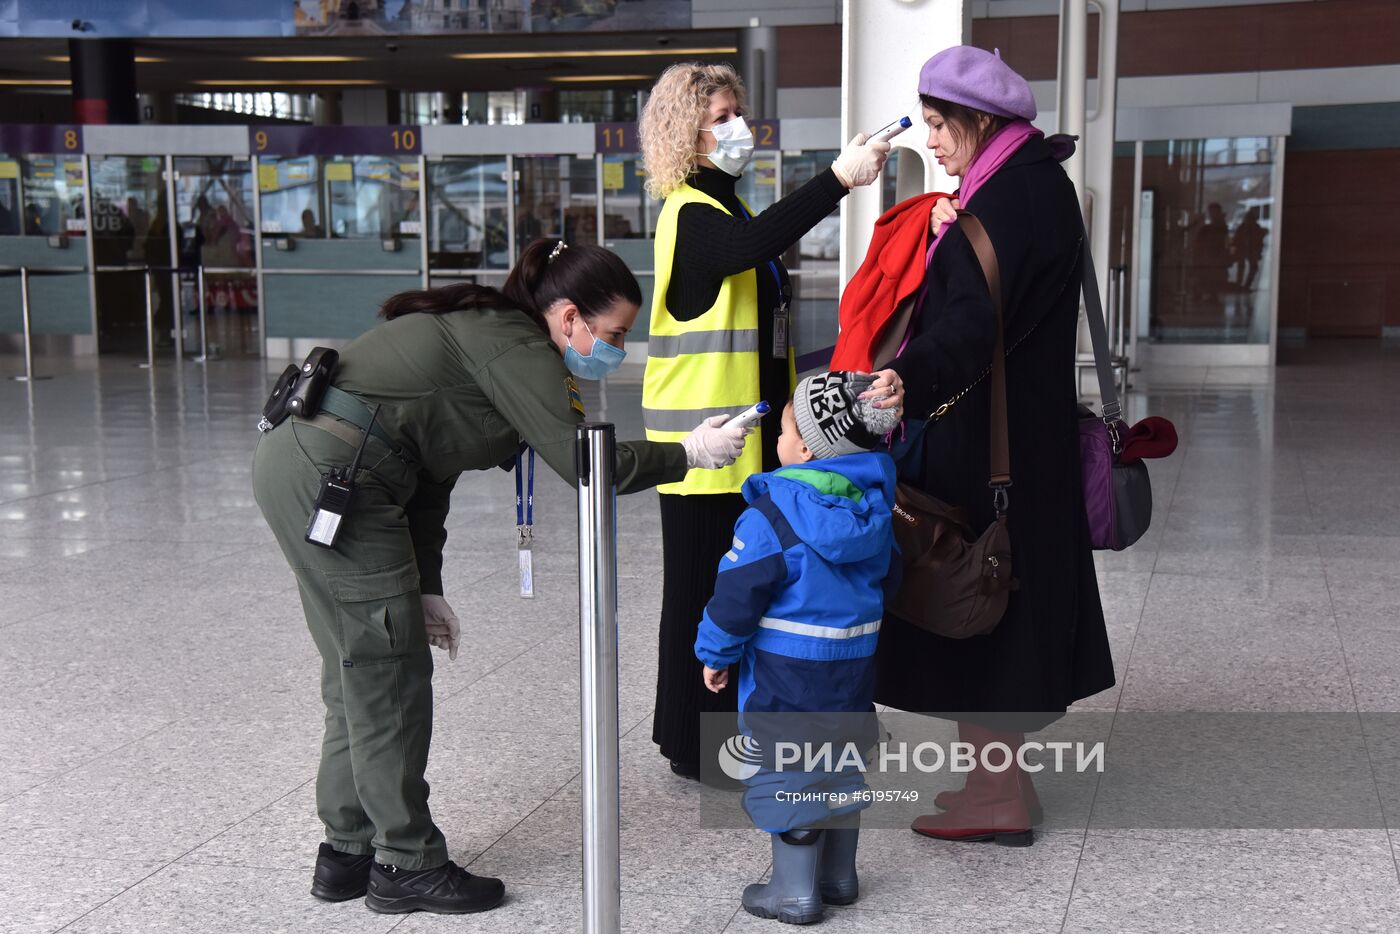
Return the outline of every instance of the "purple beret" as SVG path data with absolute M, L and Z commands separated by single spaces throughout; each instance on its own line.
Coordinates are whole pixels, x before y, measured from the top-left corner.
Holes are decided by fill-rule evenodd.
M 1034 97 L 1026 80 L 1002 61 L 998 51 L 993 53 L 971 46 L 956 46 L 938 53 L 926 62 L 920 71 L 919 92 L 999 116 L 1035 119 L 1037 112 Z

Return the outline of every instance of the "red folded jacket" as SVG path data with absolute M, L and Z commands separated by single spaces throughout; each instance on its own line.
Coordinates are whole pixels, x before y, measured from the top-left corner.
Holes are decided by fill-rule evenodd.
M 829 369 L 868 372 L 879 362 L 871 358 L 883 330 L 894 315 L 901 301 L 915 293 L 922 284 L 925 276 L 924 259 L 928 244 L 930 211 L 937 200 L 951 195 L 935 192 L 911 198 L 894 206 L 876 221 L 864 260 L 842 293 L 839 308 L 840 331 Z
M 1148 417 L 1133 425 L 1123 439 L 1123 449 L 1119 458 L 1119 463 L 1132 463 L 1145 458 L 1153 459 L 1166 457 L 1173 453 L 1178 444 L 1178 436 L 1173 423 L 1168 419 L 1161 417 Z

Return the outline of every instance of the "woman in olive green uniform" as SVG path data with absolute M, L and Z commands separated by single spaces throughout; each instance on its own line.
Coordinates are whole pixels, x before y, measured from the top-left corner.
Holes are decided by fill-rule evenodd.
M 326 901 L 361 897 L 375 910 L 457 913 L 490 909 L 504 897 L 501 881 L 471 875 L 448 860 L 446 842 L 430 816 L 425 771 L 431 733 L 431 644 L 457 653 L 458 623 L 442 595 L 442 551 L 451 490 L 463 471 L 488 469 L 514 458 L 522 443 L 529 444 L 559 476 L 576 483 L 573 445 L 582 410 L 574 377 L 600 378 L 622 361 L 624 336 L 636 318 L 641 297 L 636 280 L 618 257 L 598 247 L 536 241 L 527 248 L 501 291 L 469 283 L 396 295 L 381 310 L 387 321 L 345 347 L 332 380 L 339 403 L 306 420 L 291 416 L 261 438 L 254 459 L 254 495 L 296 576 L 309 629 L 322 657 L 322 694 L 327 711 L 316 803 L 325 828 L 311 892 Z M 744 431 L 724 428 L 716 416 L 677 443 L 628 442 L 617 445 L 616 478 L 621 493 L 681 479 L 690 467 L 721 468 L 743 451 Z M 357 474 L 353 506 L 331 549 L 304 540 L 323 474 L 351 463 L 375 405 L 378 413 Z

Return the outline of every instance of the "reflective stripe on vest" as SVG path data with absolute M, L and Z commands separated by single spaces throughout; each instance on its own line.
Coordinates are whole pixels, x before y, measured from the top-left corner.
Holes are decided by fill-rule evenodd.
M 757 292 L 757 273 L 752 269 L 724 278 L 711 309 L 692 320 L 682 322 L 671 315 L 665 301 L 673 268 L 679 210 L 688 203 L 703 203 L 729 213 L 719 202 L 689 185 L 682 185 L 667 197 L 657 221 L 655 236 L 655 280 L 648 342 L 649 354 L 643 386 L 643 417 L 648 441 L 679 441 L 710 414 L 737 414 L 760 400 Z M 736 464 L 719 470 L 691 469 L 682 481 L 658 486 L 658 492 L 673 494 L 738 493 L 747 477 L 762 471 L 762 428 L 755 428 Z M 769 400 L 775 406 L 787 400 Z

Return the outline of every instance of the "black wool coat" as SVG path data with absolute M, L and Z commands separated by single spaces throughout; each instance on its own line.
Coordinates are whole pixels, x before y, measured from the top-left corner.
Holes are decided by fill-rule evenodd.
M 1082 237 L 1074 188 L 1042 138 L 1029 141 L 963 205 L 983 222 L 998 256 L 1006 315 L 1008 426 L 1012 481 L 1009 516 L 1014 572 L 1020 583 L 999 626 L 989 635 L 958 640 L 933 635 L 887 613 L 877 647 L 877 702 L 916 712 L 1055 712 L 1113 685 L 1115 679 L 1083 507 L 1077 432 L 1075 366 Z M 907 417 L 922 418 L 972 383 L 989 366 L 995 338 L 993 308 L 983 272 L 965 235 L 955 224 L 937 249 L 927 275 L 927 292 L 911 341 L 893 367 L 905 381 Z M 979 532 L 994 519 L 989 479 L 989 376 L 925 430 L 922 488 L 950 504 L 963 507 Z

